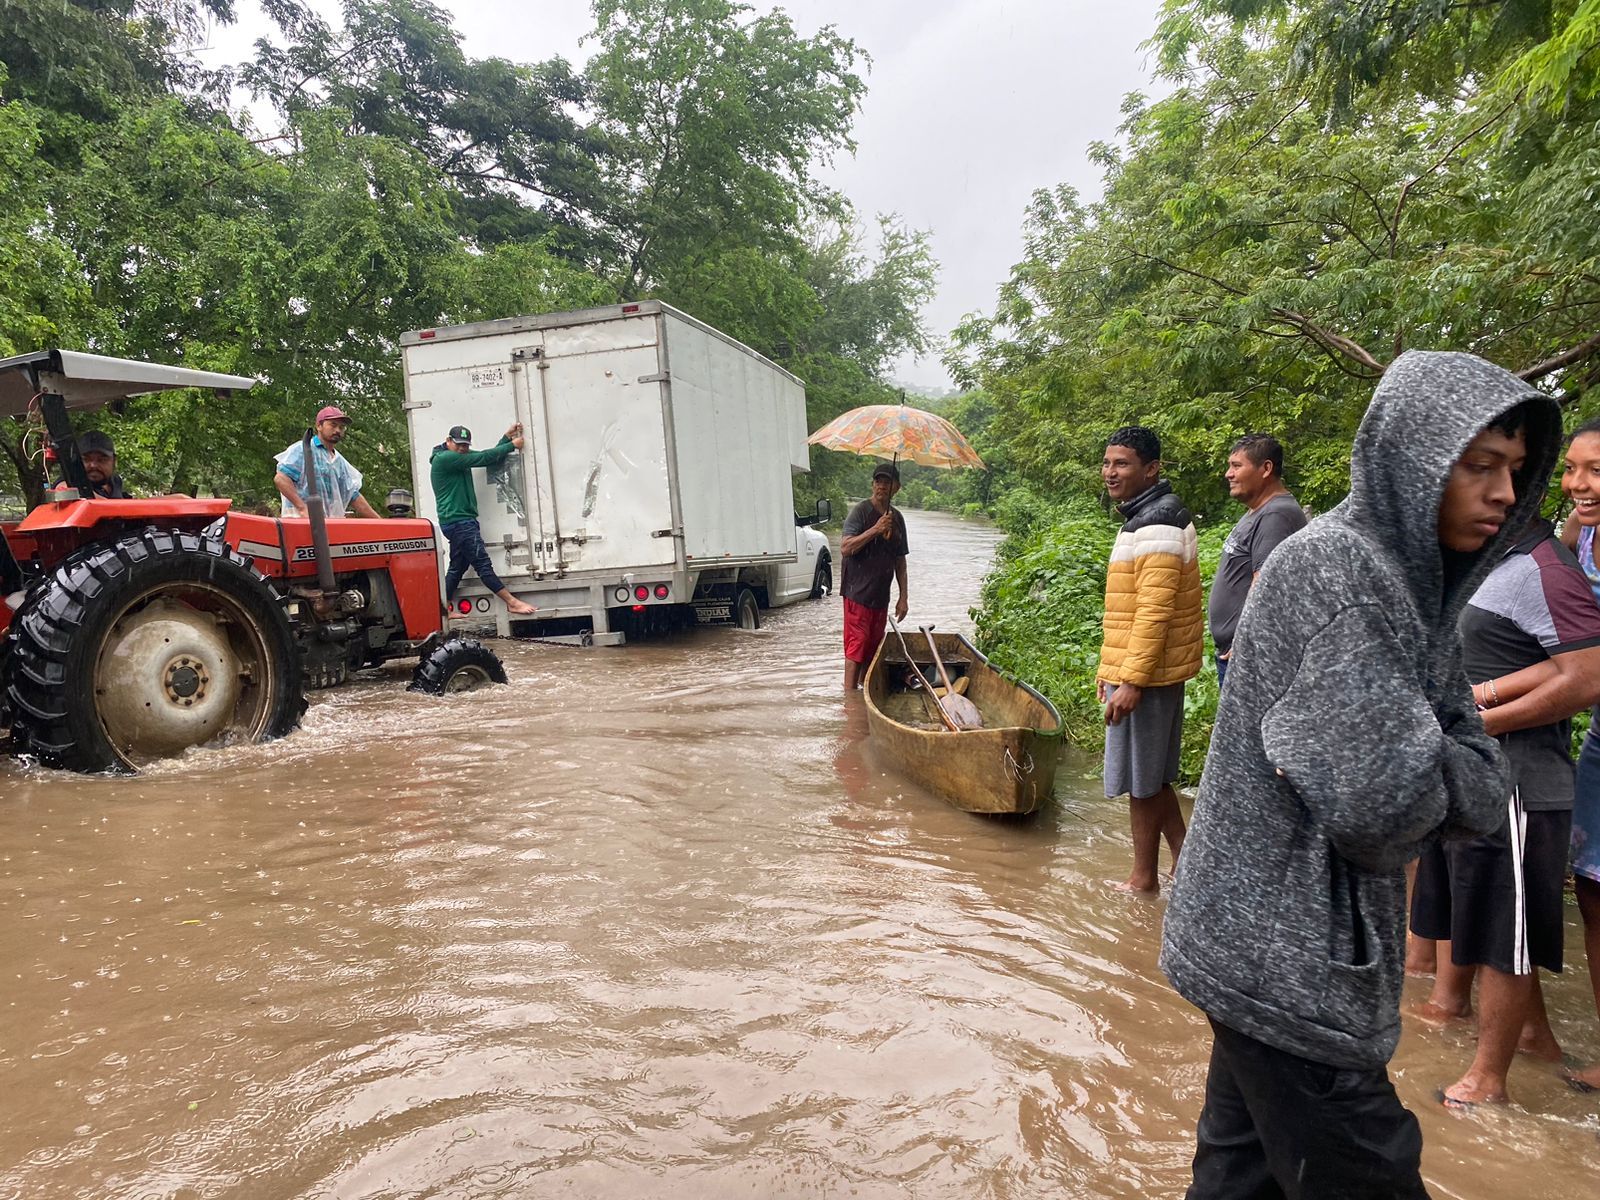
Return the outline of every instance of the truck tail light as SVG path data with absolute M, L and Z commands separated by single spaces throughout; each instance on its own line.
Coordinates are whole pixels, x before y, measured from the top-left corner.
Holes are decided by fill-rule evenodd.
M 669 589 L 667 585 L 659 584 L 654 589 L 654 596 L 658 599 L 666 599 L 669 595 Z
M 471 612 L 472 608 L 472 602 L 468 599 L 463 599 L 458 601 L 456 606 L 458 611 L 463 614 L 467 614 Z
M 622 314 L 630 314 L 637 313 L 641 307 L 637 304 L 626 304 L 621 307 Z
M 631 607 L 633 612 L 646 612 L 646 606 L 641 604 L 637 604 Z
M 637 585 L 634 590 L 634 596 L 636 600 L 643 601 L 647 600 L 650 595 L 650 590 L 648 586 L 644 585 Z

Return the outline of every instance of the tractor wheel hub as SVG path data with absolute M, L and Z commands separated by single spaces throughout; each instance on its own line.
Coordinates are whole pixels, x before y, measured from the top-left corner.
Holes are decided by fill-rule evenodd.
M 231 726 L 242 685 L 241 664 L 216 616 L 178 602 L 157 600 L 113 626 L 99 655 L 95 678 L 95 697 L 102 722 L 116 745 L 143 755 L 167 755 L 205 741 Z

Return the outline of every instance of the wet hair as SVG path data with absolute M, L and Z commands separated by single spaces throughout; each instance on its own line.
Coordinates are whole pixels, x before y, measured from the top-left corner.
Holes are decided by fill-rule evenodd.
M 1569 436 L 1566 443 L 1569 447 L 1579 436 L 1593 434 L 1600 435 L 1600 416 L 1591 419 L 1578 427 Z
M 1485 428 L 1495 430 L 1511 438 L 1521 432 L 1528 423 L 1531 407 L 1534 401 L 1526 401 L 1500 414 L 1488 423 Z
M 1161 449 L 1159 437 L 1151 428 L 1140 426 L 1126 426 L 1120 428 L 1109 437 L 1106 444 L 1108 448 L 1112 446 L 1123 446 L 1133 450 L 1143 465 L 1161 459 Z
M 1264 433 L 1250 433 L 1238 439 L 1230 448 L 1230 455 L 1235 452 L 1243 451 L 1252 463 L 1259 467 L 1264 462 L 1270 462 L 1273 467 L 1273 475 L 1281 479 L 1283 470 L 1283 448 L 1280 442 L 1272 435 Z

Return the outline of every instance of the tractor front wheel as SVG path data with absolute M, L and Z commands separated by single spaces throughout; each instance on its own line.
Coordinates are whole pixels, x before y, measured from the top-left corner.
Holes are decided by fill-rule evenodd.
M 11 647 L 0 670 L 0 683 L 12 715 L 13 748 L 50 766 L 85 772 L 134 772 L 144 765 L 228 735 L 251 743 L 281 736 L 295 728 L 304 709 L 300 655 L 279 597 L 249 563 L 219 539 L 181 532 L 149 529 L 77 551 L 32 593 L 11 627 Z
M 507 684 L 507 676 L 503 666 L 495 654 L 476 640 L 452 636 L 421 659 L 415 670 L 408 690 L 436 695 L 470 691 L 486 686 Z

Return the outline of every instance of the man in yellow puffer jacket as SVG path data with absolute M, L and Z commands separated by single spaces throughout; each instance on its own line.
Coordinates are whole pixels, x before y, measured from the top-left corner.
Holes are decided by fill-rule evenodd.
M 1178 774 L 1181 745 L 1184 683 L 1198 673 L 1202 659 L 1203 610 L 1193 517 L 1160 475 L 1160 442 L 1155 432 L 1139 425 L 1119 429 L 1109 440 L 1102 463 L 1102 479 L 1125 522 L 1115 541 L 1108 566 L 1102 648 L 1097 675 L 1097 698 L 1106 705 L 1105 792 L 1108 799 L 1128 793 L 1135 860 L 1125 890 L 1150 893 L 1158 891 L 1159 846 L 1165 835 L 1175 868 L 1186 828 L 1173 784 Z

